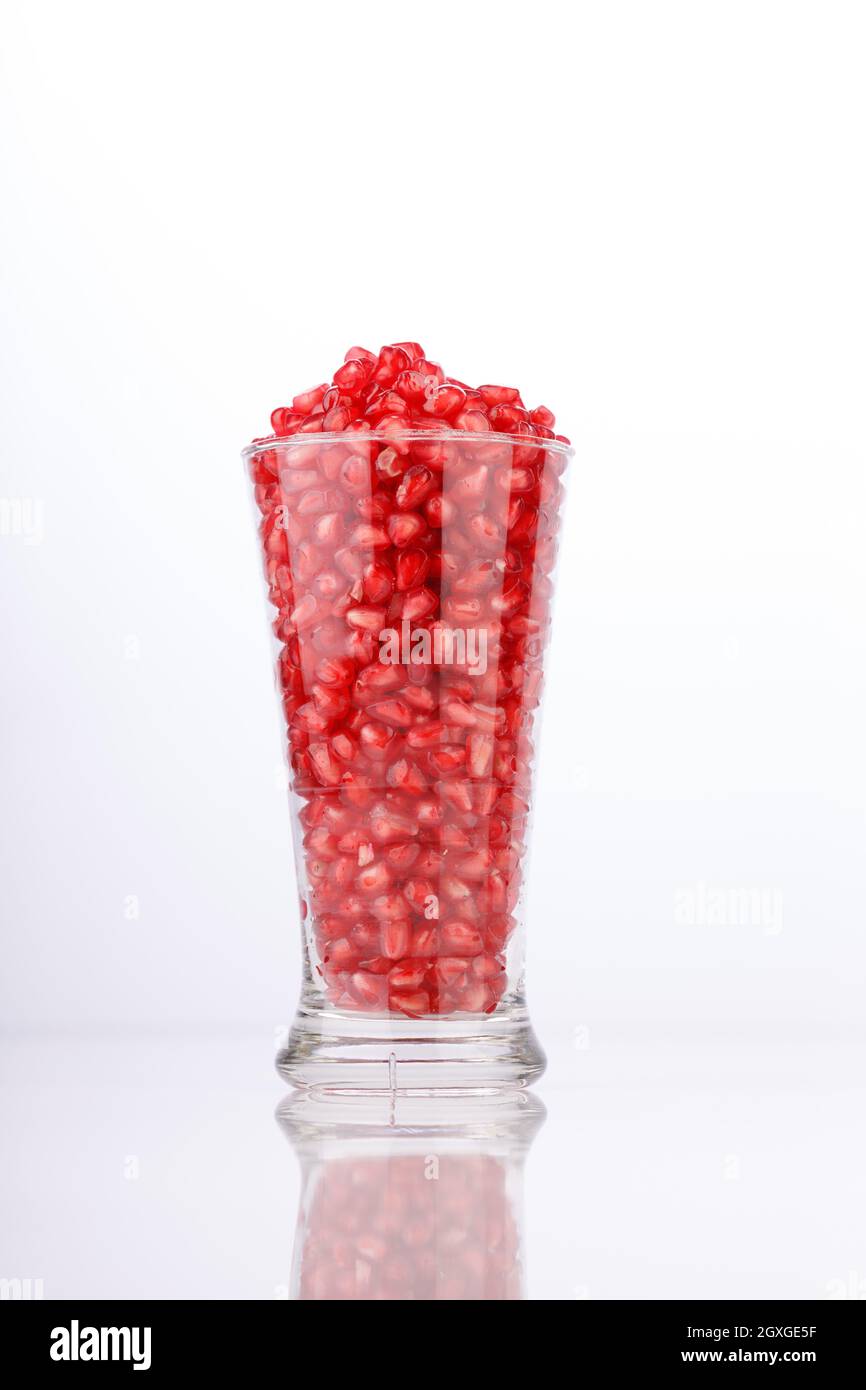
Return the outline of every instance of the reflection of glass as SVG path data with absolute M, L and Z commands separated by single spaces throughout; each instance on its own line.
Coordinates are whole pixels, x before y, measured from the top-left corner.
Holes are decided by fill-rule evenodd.
M 296 1095 L 282 1104 L 277 1115 L 300 1160 L 303 1182 L 293 1262 L 292 1298 L 302 1300 L 515 1300 L 525 1298 L 521 1223 L 523 1159 L 546 1114 L 540 1101 L 523 1091 L 471 1098 L 385 1095 Z

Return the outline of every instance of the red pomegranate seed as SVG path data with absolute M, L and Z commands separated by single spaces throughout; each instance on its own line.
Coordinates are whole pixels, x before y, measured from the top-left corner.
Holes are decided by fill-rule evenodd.
M 431 880 L 420 878 L 408 878 L 403 887 L 403 893 L 406 900 L 415 912 L 424 914 L 426 909 L 434 905 L 432 901 L 436 896 L 434 886 Z
M 353 346 L 348 349 L 344 357 L 344 363 L 353 359 L 357 359 L 369 363 L 372 367 L 376 364 L 378 359 L 376 354 L 365 348 L 357 346 Z
M 359 962 L 359 954 L 358 947 L 347 938 L 343 937 L 329 942 L 324 959 L 335 970 L 345 970 L 353 968 Z
M 385 622 L 386 610 L 380 607 L 360 606 L 349 609 L 345 616 L 346 621 L 350 627 L 369 632 L 376 635 L 380 632 Z
M 358 359 L 349 359 L 334 374 L 334 382 L 341 390 L 354 395 L 365 385 L 373 370 L 373 366 L 371 362 Z
M 403 548 L 413 543 L 427 529 L 424 519 L 415 512 L 400 514 L 394 514 L 389 517 L 387 523 L 387 533 L 391 541 L 397 548 Z
M 430 469 L 422 465 L 416 465 L 409 468 L 404 475 L 395 495 L 397 506 L 402 510 L 414 510 L 432 492 L 435 485 L 434 476 Z
M 467 770 L 472 778 L 482 779 L 488 776 L 492 765 L 494 749 L 494 741 L 492 735 L 481 733 L 473 733 L 467 738 L 466 749 Z
M 447 417 L 461 411 L 465 405 L 466 394 L 459 386 L 446 384 L 439 387 L 434 391 L 428 393 L 425 403 L 425 410 L 432 415 L 438 417 Z
M 438 954 L 439 944 L 439 937 L 436 925 L 429 925 L 413 930 L 410 952 L 412 957 L 426 959 L 434 958 Z
M 389 844 L 384 851 L 386 859 L 394 872 L 401 875 L 408 873 L 422 852 L 420 845 L 411 843 Z
M 390 992 L 390 1005 L 393 1010 L 398 1011 L 412 1017 L 422 1016 L 428 1013 L 430 1009 L 429 995 L 421 990 L 411 993 Z
M 457 745 L 451 744 L 428 751 L 427 756 L 432 768 L 440 775 L 447 776 L 459 770 L 464 764 L 466 757 L 466 751 L 464 747 Z
M 455 425 L 460 429 L 475 432 L 488 432 L 491 427 L 486 414 L 479 410 L 466 409 L 455 417 Z
M 515 433 L 526 420 L 526 412 L 522 408 L 508 404 L 504 404 L 492 408 L 489 415 L 490 423 L 498 433 Z
M 387 1006 L 388 994 L 387 981 L 366 971 L 358 971 L 352 975 L 350 988 L 360 1002 L 372 1011 L 383 1009 Z
M 394 788 L 414 794 L 419 794 L 427 788 L 427 782 L 417 765 L 406 758 L 400 758 L 388 767 L 385 780 Z
M 437 746 L 442 743 L 447 735 L 446 725 L 440 721 L 424 721 L 410 729 L 406 737 L 406 744 L 415 749 L 427 749 Z
M 403 549 L 396 559 L 396 587 L 399 592 L 404 592 L 422 584 L 428 573 L 430 565 L 429 555 L 424 550 L 414 549 Z
M 409 920 L 404 917 L 383 924 L 381 936 L 382 944 L 382 953 L 389 961 L 402 960 L 408 952 L 411 937 Z M 393 971 L 388 974 L 393 987 Z
M 343 687 L 335 687 L 314 683 L 310 689 L 317 709 L 328 720 L 339 719 L 348 712 L 350 704 L 348 691 Z
M 364 550 L 387 548 L 391 543 L 388 533 L 383 527 L 367 523 L 362 523 L 352 532 L 351 543 L 354 548 Z
M 492 385 L 483 385 L 478 388 L 478 392 L 482 400 L 488 407 L 492 407 L 510 404 L 520 404 L 520 392 L 515 388 Z
M 303 415 L 287 407 L 280 407 L 271 413 L 271 422 L 273 433 L 278 436 L 286 436 L 293 432 L 301 422 Z
M 408 818 L 396 814 L 383 807 L 374 807 L 370 813 L 369 820 L 370 830 L 374 839 L 383 843 L 395 841 L 402 841 L 418 835 L 419 825 Z
M 432 527 L 439 528 L 450 525 L 457 515 L 454 503 L 440 495 L 436 494 L 428 499 L 424 505 L 424 511 L 428 522 Z
M 415 961 L 404 960 L 398 965 L 393 967 L 389 972 L 388 978 L 391 991 L 399 993 L 411 993 L 418 989 L 423 983 L 430 967 L 426 960 Z
M 397 892 L 391 892 L 380 895 L 373 900 L 372 909 L 375 916 L 384 922 L 393 922 L 405 918 L 406 904 L 401 894 Z
M 412 726 L 415 717 L 413 712 L 405 701 L 398 699 L 385 699 L 387 700 L 376 701 L 367 706 L 367 714 L 373 718 L 396 728 L 408 728 Z
M 373 374 L 375 382 L 383 386 L 390 386 L 401 372 L 409 369 L 411 362 L 411 357 L 401 346 L 395 345 L 382 348 L 379 355 L 378 362 Z
M 355 673 L 354 663 L 347 657 L 329 656 L 321 659 L 315 667 L 315 674 L 318 681 L 325 684 L 348 685 Z
M 380 559 L 371 562 L 366 568 L 363 576 L 364 596 L 368 602 L 373 605 L 387 603 L 393 593 L 395 585 L 395 576 L 386 562 Z
M 376 460 L 376 472 L 382 479 L 391 479 L 401 475 L 403 466 L 399 456 L 393 448 L 388 447 L 381 450 Z
M 438 600 L 436 594 L 425 586 L 407 592 L 402 605 L 401 614 L 402 618 L 410 622 L 415 622 L 432 615 L 438 606 Z
M 391 880 L 391 875 L 387 866 L 382 861 L 374 862 L 364 866 L 356 876 L 356 880 L 359 890 L 364 893 L 380 893 L 387 888 Z
M 304 417 L 308 415 L 322 402 L 329 385 L 326 383 L 293 397 L 293 410 Z
M 359 737 L 361 747 L 367 756 L 374 759 L 382 759 L 386 757 L 394 737 L 394 731 L 383 724 L 371 720 L 362 726 Z
M 414 405 L 423 405 L 429 393 L 428 377 L 415 369 L 402 371 L 394 381 L 394 390 L 408 403 Z
M 308 750 L 309 757 L 313 767 L 314 774 L 323 785 L 330 786 L 339 785 L 343 774 L 343 769 L 327 743 L 311 743 Z
M 447 989 L 465 981 L 469 967 L 467 959 L 454 956 L 440 956 L 433 968 L 438 981 Z
M 481 932 L 470 924 L 458 919 L 452 919 L 442 924 L 440 931 L 440 936 L 443 949 L 448 955 L 470 958 L 482 954 L 484 944 Z

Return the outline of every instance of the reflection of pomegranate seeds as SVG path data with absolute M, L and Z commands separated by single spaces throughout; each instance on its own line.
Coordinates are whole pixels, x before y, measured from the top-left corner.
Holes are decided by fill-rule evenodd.
M 517 924 L 534 753 L 532 726 L 540 696 L 565 458 L 550 410 L 526 408 L 516 387 L 485 385 L 474 389 L 447 374 L 409 340 L 374 353 L 354 345 L 329 382 L 301 393 L 271 415 L 273 434 L 250 457 L 275 632 L 281 645 L 278 667 L 294 793 L 300 800 L 302 901 L 314 953 L 312 973 L 332 1005 L 342 1009 L 403 1014 L 490 1013 L 518 979 L 507 950 Z

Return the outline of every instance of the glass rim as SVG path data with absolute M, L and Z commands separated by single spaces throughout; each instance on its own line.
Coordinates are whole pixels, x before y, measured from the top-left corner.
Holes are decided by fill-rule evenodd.
M 255 440 L 241 451 L 244 461 L 274 449 L 323 443 L 329 445 L 345 444 L 350 445 L 366 441 L 408 440 L 429 442 L 462 440 L 477 445 L 494 443 L 542 449 L 570 457 L 574 454 L 574 446 L 561 440 L 489 431 L 418 429 L 408 428 L 404 430 L 380 430 L 295 433 L 287 436 L 270 436 Z

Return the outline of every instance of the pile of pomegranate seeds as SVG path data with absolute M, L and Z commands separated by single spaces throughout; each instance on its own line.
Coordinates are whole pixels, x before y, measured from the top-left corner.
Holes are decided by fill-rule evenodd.
M 517 927 L 534 754 L 532 726 L 540 695 L 567 440 L 553 433 L 554 417 L 544 406 L 527 411 L 516 388 L 486 385 L 475 389 L 446 376 L 417 343 L 397 343 L 374 353 L 354 346 L 332 379 L 272 412 L 273 435 L 248 451 L 280 656 L 278 676 L 287 726 L 293 790 L 301 800 L 299 873 L 313 981 L 337 1008 L 408 1015 L 493 1012 L 508 988 L 519 988 L 519 967 L 505 951 Z
M 489 1155 L 445 1155 L 439 1159 L 437 1181 L 430 1181 L 423 1156 L 392 1155 L 331 1160 L 322 1165 L 307 1212 L 301 1252 L 298 1296 L 302 1301 L 513 1300 L 522 1298 L 522 1275 L 518 1232 L 505 1163 Z

